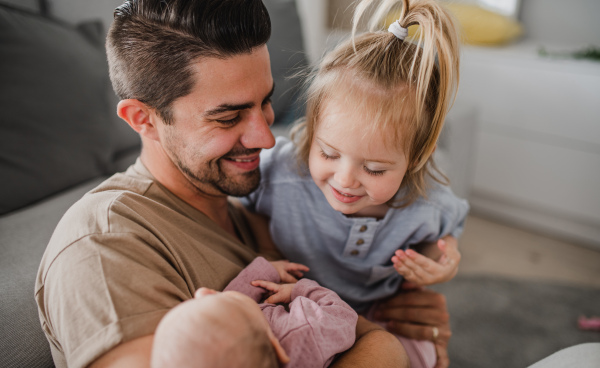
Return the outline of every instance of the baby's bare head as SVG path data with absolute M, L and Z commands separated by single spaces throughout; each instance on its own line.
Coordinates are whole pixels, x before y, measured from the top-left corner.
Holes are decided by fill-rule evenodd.
M 262 312 L 256 303 L 245 295 L 236 292 L 214 293 L 210 292 L 182 303 L 167 313 L 160 323 L 155 334 L 152 355 L 152 367 L 206 367 L 217 368 L 221 367 L 248 368 L 258 367 L 263 368 L 278 367 L 278 360 L 270 336 L 270 328 Z

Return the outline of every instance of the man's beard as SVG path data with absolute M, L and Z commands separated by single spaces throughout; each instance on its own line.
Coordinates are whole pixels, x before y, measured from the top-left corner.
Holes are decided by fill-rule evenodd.
M 260 183 L 261 177 L 260 168 L 236 176 L 242 178 L 236 180 L 229 175 L 225 174 L 221 167 L 221 162 L 227 157 L 244 155 L 256 153 L 259 149 L 246 149 L 242 150 L 234 149 L 224 156 L 220 158 L 201 173 L 195 173 L 179 159 L 176 160 L 176 164 L 181 171 L 192 183 L 199 191 L 206 194 L 196 183 L 208 185 L 223 194 L 236 197 L 242 197 L 247 195 L 256 190 Z

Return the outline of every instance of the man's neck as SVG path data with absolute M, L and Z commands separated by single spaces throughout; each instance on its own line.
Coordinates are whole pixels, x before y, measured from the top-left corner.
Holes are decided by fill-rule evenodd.
M 228 205 L 227 195 L 219 196 L 215 196 L 203 193 L 193 186 L 189 181 L 173 163 L 166 154 L 157 154 L 151 149 L 143 149 L 140 158 L 142 162 L 155 179 L 176 196 L 191 206 L 203 213 L 213 221 L 220 227 L 233 236 L 237 237 L 234 225 L 228 210 Z

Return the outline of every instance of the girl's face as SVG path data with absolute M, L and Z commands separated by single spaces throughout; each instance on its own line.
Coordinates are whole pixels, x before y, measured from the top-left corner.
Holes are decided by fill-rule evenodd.
M 315 131 L 309 154 L 309 170 L 314 181 L 324 194 L 330 204 L 334 209 L 347 215 L 370 216 L 374 213 L 380 213 L 386 202 L 392 198 L 398 190 L 408 167 L 408 162 L 401 146 L 390 148 L 384 142 L 384 131 L 366 135 L 368 121 L 365 114 L 357 113 L 355 108 L 341 98 L 334 98 L 325 104 Z

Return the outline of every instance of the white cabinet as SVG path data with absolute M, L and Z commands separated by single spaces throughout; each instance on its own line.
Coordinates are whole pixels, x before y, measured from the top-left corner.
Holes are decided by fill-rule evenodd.
M 476 105 L 479 127 L 476 142 L 477 149 L 470 201 L 474 211 L 547 233 L 572 239 L 581 243 L 600 247 L 600 62 L 539 57 L 536 44 L 520 43 L 505 48 L 485 48 L 467 47 L 463 49 L 461 84 L 456 105 Z

